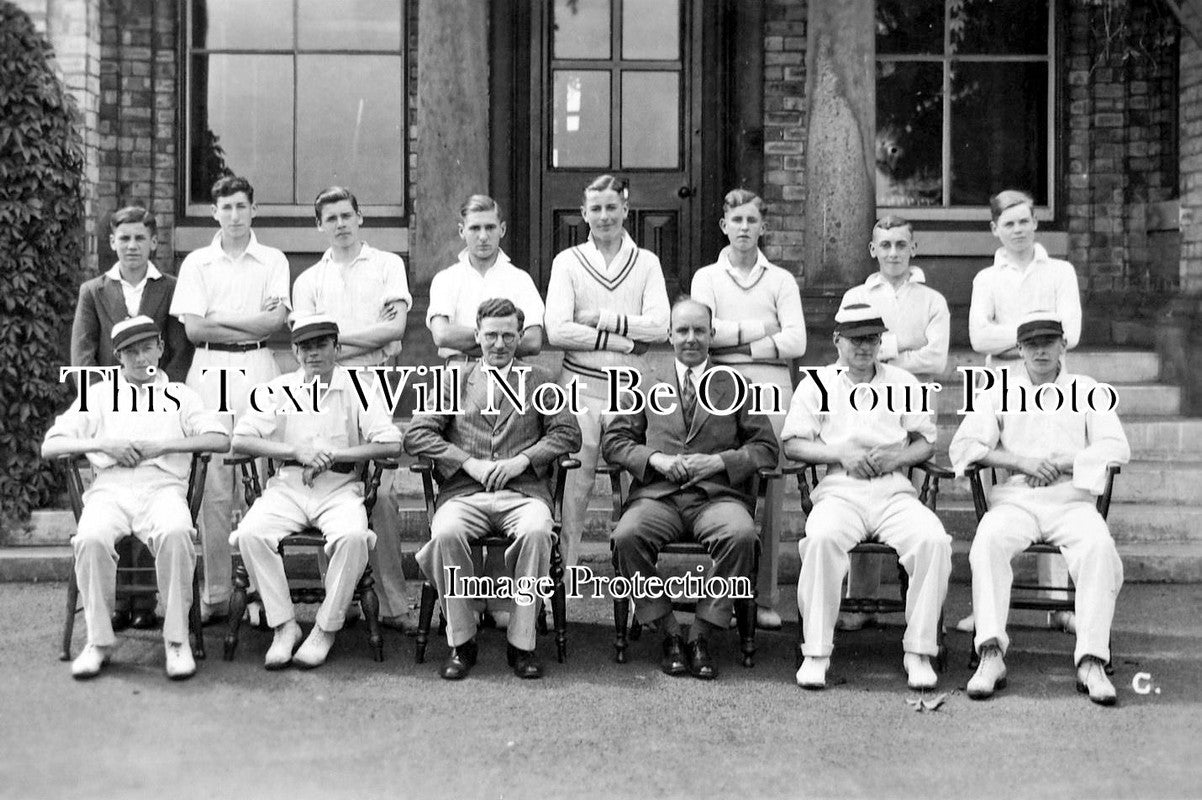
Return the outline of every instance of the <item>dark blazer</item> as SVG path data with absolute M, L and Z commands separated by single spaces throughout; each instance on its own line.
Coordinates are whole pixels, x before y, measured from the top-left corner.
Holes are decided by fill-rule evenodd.
M 80 287 L 71 337 L 71 366 L 114 366 L 118 364 L 111 344 L 111 330 L 115 324 L 129 317 L 120 283 L 102 274 L 83 283 Z M 186 335 L 183 325 L 168 313 L 176 283 L 174 276 L 164 274 L 160 279 L 146 281 L 139 312 L 152 318 L 163 333 L 164 351 L 160 364 L 171 381 L 184 382 L 191 364 L 193 348 Z
M 645 386 L 664 383 L 674 388 L 677 407 L 671 414 L 659 415 L 648 409 L 636 414 L 616 415 L 606 429 L 602 439 L 602 454 L 607 462 L 619 465 L 633 474 L 633 480 L 627 503 L 640 498 L 659 499 L 679 491 L 680 486 L 650 466 L 649 459 L 656 451 L 671 456 L 681 454 L 715 454 L 721 457 L 726 468 L 695 485 L 712 499 L 734 498 L 750 505 L 755 501 L 748 493 L 748 481 L 760 468 L 777 466 L 779 446 L 767 415 L 749 415 L 750 397 L 729 415 L 709 414 L 698 401 L 691 426 L 686 428 L 674 361 L 666 371 L 652 371 L 645 379 Z M 725 372 L 714 373 L 709 390 L 711 404 L 716 410 L 728 408 L 737 395 L 735 378 Z
M 514 360 L 513 369 L 529 367 L 525 383 L 526 411 L 519 414 L 495 387 L 493 404 L 500 412 L 494 416 L 480 413 L 487 405 L 487 386 L 491 378 L 484 373 L 479 362 L 461 374 L 458 397 L 461 414 L 415 414 L 404 436 L 404 449 L 412 456 L 433 460 L 440 483 L 437 506 L 456 496 L 483 491 L 483 486 L 460 468 L 469 457 L 500 461 L 524 453 L 532 464 L 526 471 L 509 482 L 505 487 L 551 504 L 551 495 L 547 481 L 552 463 L 558 456 L 578 452 L 582 442 L 580 429 L 575 417 L 566 407 L 553 415 L 540 414 L 528 401 L 536 389 L 543 384 L 555 384 L 551 373 L 544 368 Z M 452 385 L 444 382 L 443 407 L 449 407 Z

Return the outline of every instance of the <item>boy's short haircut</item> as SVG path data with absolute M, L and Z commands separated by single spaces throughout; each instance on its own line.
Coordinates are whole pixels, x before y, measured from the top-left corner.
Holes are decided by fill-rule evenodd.
M 763 200 L 758 195 L 751 191 L 743 188 L 736 188 L 727 193 L 724 198 L 723 209 L 724 214 L 740 206 L 750 203 L 754 204 L 762 217 L 766 212 L 766 206 Z
M 110 233 L 115 233 L 118 227 L 123 224 L 134 223 L 141 223 L 146 226 L 152 237 L 157 235 L 157 222 L 155 216 L 144 207 L 136 205 L 130 205 L 122 208 L 114 212 L 110 217 L 109 223 Z
M 463 220 L 471 213 L 486 213 L 490 211 L 495 212 L 499 221 L 505 221 L 502 209 L 499 203 L 489 196 L 482 194 L 472 194 L 464 203 L 460 209 L 460 215 Z
M 505 298 L 491 298 L 482 302 L 478 308 L 476 319 L 476 326 L 478 330 L 484 318 L 503 318 L 513 316 L 517 318 L 519 332 L 524 329 L 525 315 L 521 308 L 517 307 L 513 302 Z
M 614 191 L 620 196 L 623 201 L 628 201 L 629 197 L 629 180 L 609 174 L 603 174 L 594 179 L 589 185 L 584 188 L 583 195 L 584 200 L 587 204 L 587 196 L 589 192 L 598 192 L 610 190 Z
M 217 180 L 213 185 L 211 191 L 211 198 L 214 205 L 223 197 L 229 197 L 240 192 L 245 193 L 249 202 L 253 205 L 254 201 L 254 189 L 248 180 L 244 177 L 232 175 L 225 175 Z
M 885 231 L 901 227 L 906 227 L 909 231 L 910 235 L 913 236 L 914 231 L 912 222 L 898 215 L 887 215 L 878 219 L 874 225 L 873 230 L 879 229 Z
M 1035 202 L 1032 196 L 1027 192 L 1018 190 L 1003 190 L 991 197 L 990 202 L 991 219 L 995 223 L 1005 211 L 1014 206 L 1026 204 L 1033 215 L 1034 214 Z
M 324 206 L 348 200 L 356 213 L 360 213 L 358 202 L 354 194 L 344 187 L 338 186 L 331 186 L 321 191 L 317 196 L 314 202 L 314 211 L 317 222 L 321 223 Z

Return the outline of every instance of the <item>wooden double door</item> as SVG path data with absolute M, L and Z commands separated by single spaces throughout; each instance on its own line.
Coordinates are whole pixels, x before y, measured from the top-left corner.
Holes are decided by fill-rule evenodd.
M 589 231 L 581 213 L 583 187 L 605 172 L 624 177 L 630 185 L 628 230 L 639 245 L 657 253 L 663 265 L 670 297 L 688 290 L 693 271 L 714 259 L 724 240 L 718 228 L 722 193 L 734 186 L 759 187 L 761 158 L 760 99 L 755 90 L 747 91 L 748 76 L 737 71 L 741 61 L 758 62 L 758 4 L 708 0 L 551 0 L 531 3 L 519 1 L 494 5 L 493 25 L 492 134 L 494 190 L 512 208 L 508 247 L 517 262 L 526 265 L 545 290 L 554 254 L 586 239 Z

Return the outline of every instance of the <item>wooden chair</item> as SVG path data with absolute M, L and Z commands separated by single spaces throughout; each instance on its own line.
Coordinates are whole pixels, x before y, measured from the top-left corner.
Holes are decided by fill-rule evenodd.
M 249 575 L 240 553 L 233 553 L 233 590 L 229 607 L 229 627 L 224 642 L 223 660 L 231 661 L 234 657 L 248 601 L 258 598 L 257 592 L 249 591 Z M 368 627 L 370 645 L 375 662 L 383 662 L 383 641 L 379 619 L 379 603 L 370 562 L 365 568 L 353 594 L 353 601 L 358 600 Z M 399 467 L 396 461 L 376 460 L 355 465 L 355 469 L 364 484 L 364 506 L 369 521 L 376 501 L 383 471 Z M 311 526 L 282 538 L 277 549 L 282 558 L 287 558 L 287 550 L 291 548 L 307 548 L 314 553 L 316 564 L 326 543 L 325 537 L 317 527 Z M 263 488 L 255 458 L 239 456 L 224 458 L 224 464 L 237 466 L 240 470 L 246 501 L 249 507 L 262 494 Z M 288 582 L 292 603 L 318 604 L 325 599 L 325 588 L 319 568 L 316 575 Z M 267 459 L 267 478 L 272 477 L 276 471 L 274 461 Z
M 1042 585 L 1037 578 L 1032 582 L 1012 582 L 1011 589 L 1021 593 L 1019 597 L 1011 597 L 1010 605 L 1012 609 L 1036 610 L 1054 612 L 1073 612 L 1075 608 L 1075 588 L 1070 581 L 1068 585 Z M 964 471 L 969 479 L 975 512 L 978 524 L 990 508 L 982 473 L 988 469 L 991 487 L 998 484 L 998 469 L 973 464 Z M 1121 466 L 1112 463 L 1108 467 L 1104 491 L 1097 497 L 1096 508 L 1103 519 L 1107 519 L 1112 497 L 1115 476 L 1121 472 Z M 1037 542 L 1025 548 L 1024 553 L 1040 556 L 1061 555 L 1060 547 L 1045 542 Z M 970 644 L 969 667 L 975 669 L 979 662 L 979 656 L 975 649 L 975 628 Z M 1113 674 L 1113 651 L 1111 661 L 1105 665 L 1106 674 Z M 1039 596 L 1050 591 L 1068 595 L 1063 597 Z
M 116 590 L 116 599 L 157 595 L 157 582 L 153 561 L 146 546 L 131 534 L 118 543 L 118 580 Z M 211 454 L 206 452 L 192 454 L 186 497 L 194 528 L 203 498 L 206 476 Z M 55 460 L 65 472 L 69 497 L 73 514 L 77 524 L 82 514 L 84 489 L 80 467 L 89 463 L 84 456 L 63 456 Z M 75 617 L 80 611 L 78 600 L 79 591 L 76 579 L 74 556 L 72 556 L 66 603 L 66 615 L 62 639 L 61 660 L 69 662 Z M 200 617 L 200 578 L 202 563 L 197 559 L 192 582 L 192 602 L 189 614 L 189 627 L 194 658 L 205 659 L 205 652 Z
M 616 663 L 627 663 L 628 640 L 640 640 L 642 624 L 631 618 L 631 599 L 625 597 L 613 599 L 615 630 L 614 650 Z M 736 626 L 739 633 L 743 667 L 748 668 L 754 667 L 756 606 L 753 587 L 753 597 L 734 599 Z M 770 468 L 761 468 L 751 476 L 747 492 L 756 500 L 751 514 L 761 527 L 760 543 L 768 538 L 765 515 L 761 513 L 761 503 L 770 480 L 780 477 L 780 473 Z M 613 505 L 610 520 L 616 524 L 625 506 L 629 487 L 622 480 L 623 467 L 612 464 L 598 465 L 597 473 L 609 475 Z M 666 544 L 659 554 L 709 557 L 705 546 L 695 541 L 682 541 Z M 694 611 L 696 605 L 695 601 L 673 601 L 673 610 Z M 759 546 L 749 578 L 754 588 L 758 572 Z
M 866 614 L 905 613 L 906 607 L 906 598 L 909 586 L 909 575 L 899 562 L 897 566 L 899 582 L 899 598 L 883 597 L 843 597 L 840 603 L 840 612 Z M 954 472 L 928 461 L 908 469 L 908 476 L 913 480 L 914 469 L 923 472 L 923 479 L 919 489 L 918 499 L 933 512 L 937 512 L 937 501 L 940 479 L 953 479 Z M 786 475 L 796 475 L 801 496 L 802 511 L 808 516 L 813 508 L 811 493 L 818 483 L 817 465 L 798 463 L 781 470 Z M 848 551 L 852 554 L 887 555 L 897 558 L 896 549 L 878 541 L 866 538 Z M 946 651 L 943 613 L 941 609 L 937 632 L 938 650 L 934 663 L 936 670 L 942 673 L 946 666 Z M 804 629 L 799 608 L 798 637 L 796 645 L 795 666 L 799 668 L 803 660 Z
M 549 574 L 554 586 L 551 604 L 558 662 L 563 663 L 566 658 L 566 597 L 563 579 L 564 567 L 559 541 L 562 525 L 562 504 L 567 472 L 580 466 L 580 461 L 565 453 L 555 460 L 551 478 L 553 531 L 555 535 L 551 549 Z M 415 650 L 415 661 L 420 664 L 424 662 L 437 594 L 436 586 L 424 575 Z M 431 461 L 423 458 L 410 466 L 411 471 L 421 476 L 426 514 L 426 542 L 430 540 L 436 507 L 435 468 Z M 495 547 L 506 547 L 512 543 L 512 538 L 504 535 L 491 535 L 472 542 L 472 548 Z M 539 616 L 539 633 L 546 633 L 545 616 Z M 440 626 L 440 631 L 444 630 L 445 618 Z

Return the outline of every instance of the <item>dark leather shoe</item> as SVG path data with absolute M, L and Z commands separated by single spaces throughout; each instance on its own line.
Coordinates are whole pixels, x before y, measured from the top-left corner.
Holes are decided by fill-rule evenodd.
M 682 638 L 678 635 L 664 636 L 663 643 L 663 657 L 661 661 L 661 671 L 670 676 L 678 676 L 683 675 L 689 670 L 684 655 L 684 644 Z
M 702 636 L 688 643 L 687 648 L 689 660 L 689 670 L 694 677 L 703 680 L 711 680 L 717 677 L 717 671 L 713 659 L 710 654 L 708 640 Z
M 134 612 L 130 622 L 130 626 L 135 629 L 142 630 L 148 630 L 156 628 L 159 624 L 159 620 L 153 609 L 139 609 Z
M 543 666 L 535 651 L 528 651 L 520 649 L 511 644 L 507 644 L 507 663 L 513 668 L 514 674 L 523 679 L 537 679 L 543 677 Z
M 457 680 L 465 678 L 468 674 L 471 668 L 476 663 L 478 651 L 476 641 L 472 639 L 457 647 L 453 648 L 441 671 L 441 677 L 448 680 Z
M 114 632 L 118 632 L 124 630 L 130 626 L 131 616 L 129 609 L 119 609 L 111 612 L 111 626 Z

